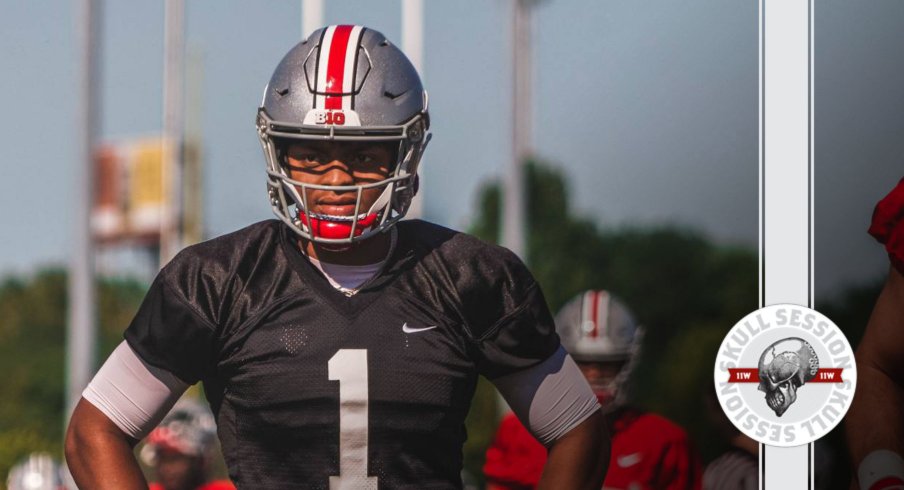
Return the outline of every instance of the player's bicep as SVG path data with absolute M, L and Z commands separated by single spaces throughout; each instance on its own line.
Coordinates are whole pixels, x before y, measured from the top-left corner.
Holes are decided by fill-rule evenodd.
M 157 425 L 189 386 L 170 372 L 147 364 L 132 349 L 125 340 L 113 352 L 83 392 L 82 397 L 103 413 L 125 434 L 137 440 L 142 439 Z
M 904 347 L 904 276 L 896 268 L 892 267 L 889 272 L 889 276 L 872 312 L 863 337 L 857 349 L 858 362 L 862 362 L 872 366 L 884 372 L 899 385 L 904 386 L 904 366 L 900 362 L 899 354 Z
M 517 416 L 533 435 L 547 447 L 600 409 L 598 401 L 576 364 L 567 352 L 560 346 L 553 355 L 542 362 L 530 367 L 491 380 Z

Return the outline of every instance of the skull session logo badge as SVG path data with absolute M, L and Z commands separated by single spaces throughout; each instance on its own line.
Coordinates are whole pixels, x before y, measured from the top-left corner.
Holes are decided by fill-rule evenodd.
M 763 308 L 748 315 L 735 325 L 724 339 L 717 355 L 714 378 L 716 391 L 722 407 L 728 417 L 741 432 L 762 443 L 775 446 L 794 446 L 812 442 L 827 433 L 838 424 L 850 405 L 856 385 L 856 370 L 853 351 L 840 329 L 825 316 L 814 310 L 797 305 L 781 304 Z
M 792 337 L 775 342 L 766 349 L 760 357 L 758 370 L 759 382 L 759 390 L 765 392 L 765 398 L 768 405 L 779 418 L 796 400 L 796 393 L 798 388 L 815 377 L 819 367 L 819 362 L 817 354 L 811 345 L 802 339 Z M 778 347 L 780 353 L 775 353 Z

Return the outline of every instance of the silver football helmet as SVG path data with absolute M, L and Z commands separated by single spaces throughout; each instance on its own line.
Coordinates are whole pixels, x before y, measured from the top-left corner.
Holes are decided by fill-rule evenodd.
M 577 295 L 560 310 L 555 319 L 556 329 L 565 348 L 577 362 L 622 363 L 621 367 L 616 375 L 603 386 L 592 386 L 599 396 L 607 399 L 605 403 L 617 406 L 626 401 L 626 385 L 639 357 L 643 335 L 643 328 L 638 325 L 631 311 L 624 303 L 607 291 L 590 290 Z
M 151 466 L 156 463 L 158 449 L 171 450 L 185 455 L 206 459 L 212 456 L 212 451 L 216 448 L 217 436 L 216 422 L 211 411 L 207 405 L 190 398 L 183 398 L 176 404 L 155 429 L 150 432 L 139 455 L 145 463 Z
M 7 489 L 12 490 L 62 490 L 68 488 L 66 484 L 66 470 L 47 453 L 31 453 L 26 459 L 18 463 L 10 469 L 7 478 Z
M 320 243 L 350 243 L 363 240 L 390 227 L 404 216 L 417 189 L 418 164 L 430 138 L 426 94 L 416 71 L 405 55 L 379 32 L 362 26 L 333 25 L 318 30 L 289 51 L 279 64 L 266 88 L 257 117 L 257 131 L 267 160 L 268 188 L 270 203 L 276 216 L 302 237 Z M 285 165 L 285 146 L 293 140 L 314 140 L 372 142 L 398 142 L 398 157 L 387 179 L 363 185 L 329 186 L 307 184 L 291 179 Z M 307 195 L 310 190 L 326 190 L 357 193 L 355 209 L 351 216 L 320 215 L 306 210 Z M 370 209 L 361 209 L 363 191 L 376 188 L 383 191 Z

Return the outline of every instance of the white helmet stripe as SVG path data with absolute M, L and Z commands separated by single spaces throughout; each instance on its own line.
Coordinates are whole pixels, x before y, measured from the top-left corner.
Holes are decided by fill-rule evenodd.
M 580 333 L 581 338 L 585 336 L 595 329 L 595 323 L 593 309 L 595 295 L 595 291 L 588 291 L 583 294 L 581 302 Z
M 354 91 L 355 73 L 358 47 L 364 27 L 355 25 L 352 29 L 346 49 L 342 92 L 345 94 L 350 94 Z M 342 110 L 352 110 L 352 100 L 353 96 L 349 95 L 342 96 Z
M 592 328 L 590 332 L 590 338 L 597 338 L 599 335 L 599 291 L 593 291 L 591 301 L 591 315 L 590 320 L 592 323 Z
M 320 47 L 318 55 L 317 73 L 316 78 L 314 103 L 313 108 L 325 108 L 325 97 L 321 94 L 326 90 L 328 65 L 330 57 L 329 55 L 332 44 L 332 39 L 337 26 L 330 26 L 325 29 L 320 43 Z
M 595 318 L 599 336 L 605 337 L 609 335 L 609 318 L 610 294 L 606 291 L 600 291 L 598 294 L 598 302 L 599 300 L 598 313 L 596 319 Z

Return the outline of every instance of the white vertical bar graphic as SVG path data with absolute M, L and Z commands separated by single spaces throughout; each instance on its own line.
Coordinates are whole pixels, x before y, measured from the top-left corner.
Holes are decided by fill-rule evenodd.
M 810 306 L 811 276 L 810 120 L 810 0 L 761 0 L 760 5 L 762 42 L 760 46 L 761 160 L 761 307 L 784 302 Z M 763 489 L 810 489 L 809 445 L 787 448 L 762 446 L 764 471 Z

